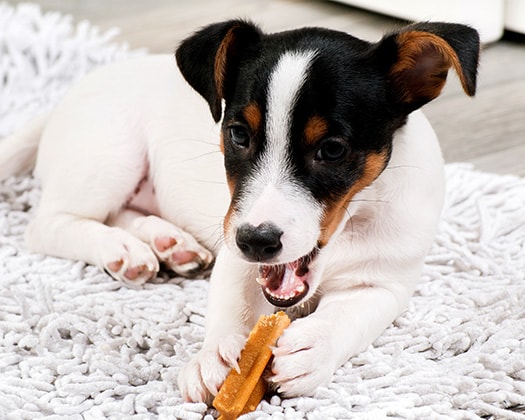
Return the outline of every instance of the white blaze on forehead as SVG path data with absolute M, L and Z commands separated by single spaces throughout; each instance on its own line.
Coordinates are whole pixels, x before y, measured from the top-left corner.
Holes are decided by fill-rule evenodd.
M 267 169 L 273 177 L 281 177 L 284 169 L 288 168 L 288 150 L 293 111 L 301 90 L 306 80 L 311 63 L 316 55 L 316 51 L 290 51 L 281 56 L 272 74 L 268 85 L 266 135 L 267 143 L 263 162 L 270 165 Z
M 285 52 L 280 58 L 272 72 L 267 91 L 266 140 L 265 149 L 249 179 L 243 195 L 239 201 L 240 206 L 234 217 L 236 226 L 246 223 L 257 226 L 264 222 L 270 222 L 283 231 L 281 238 L 283 248 L 278 258 L 285 262 L 292 261 L 307 254 L 316 246 L 320 231 L 321 207 L 315 201 L 308 190 L 293 179 L 289 154 L 290 136 L 293 112 L 300 93 L 308 76 L 308 72 L 316 53 L 312 51 L 300 52 Z

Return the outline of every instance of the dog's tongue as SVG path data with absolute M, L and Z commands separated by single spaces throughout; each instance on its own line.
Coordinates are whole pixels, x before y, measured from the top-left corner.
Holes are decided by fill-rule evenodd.
M 298 301 L 306 294 L 308 287 L 305 276 L 308 271 L 307 267 L 299 261 L 287 264 L 268 266 L 261 266 L 258 281 L 261 285 L 266 298 L 274 305 L 285 307 L 293 305 Z
M 266 281 L 264 286 L 272 292 L 272 294 L 285 297 L 291 295 L 300 289 L 305 284 L 300 277 L 296 276 L 295 269 L 292 265 L 287 264 L 285 265 L 264 267 Z

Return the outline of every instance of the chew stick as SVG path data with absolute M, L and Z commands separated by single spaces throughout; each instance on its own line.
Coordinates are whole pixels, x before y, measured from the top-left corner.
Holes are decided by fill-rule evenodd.
M 243 414 L 255 410 L 266 391 L 266 383 L 261 377 L 272 355 L 271 345 L 273 347 L 284 330 L 290 323 L 290 319 L 283 311 L 272 315 L 260 317 L 256 325 L 250 333 L 245 346 L 240 355 L 239 364 L 240 373 L 233 368 L 225 380 L 213 402 L 213 406 L 218 410 L 221 415 L 218 419 L 227 420 L 232 420 Z
M 257 382 L 248 400 L 239 415 L 242 415 L 254 411 L 257 407 L 264 396 L 267 390 L 267 384 L 262 375 Z M 226 417 L 222 416 L 222 420 Z

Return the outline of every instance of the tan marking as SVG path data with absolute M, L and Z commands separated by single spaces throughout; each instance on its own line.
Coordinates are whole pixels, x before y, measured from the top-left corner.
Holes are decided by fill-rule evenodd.
M 228 31 L 224 37 L 218 49 L 215 57 L 214 68 L 214 76 L 217 93 L 220 98 L 224 98 L 224 83 L 227 64 L 228 58 L 228 53 L 232 45 L 235 41 L 236 36 L 235 32 L 239 27 L 241 25 L 233 25 Z
M 346 195 L 339 200 L 335 202 L 330 203 L 324 213 L 321 228 L 322 233 L 319 241 L 321 246 L 325 246 L 339 225 L 343 217 L 349 202 L 359 192 L 369 185 L 378 177 L 385 167 L 387 162 L 387 152 L 371 153 L 366 159 L 362 176 L 355 182 Z
M 256 133 L 260 130 L 262 118 L 262 114 L 259 106 L 255 103 L 251 103 L 245 107 L 243 111 L 243 115 L 246 121 L 250 127 L 252 133 Z
M 429 101 L 437 97 L 441 92 L 446 80 L 448 69 L 453 66 L 459 77 L 464 91 L 468 94 L 468 85 L 457 54 L 449 44 L 439 36 L 427 32 L 417 31 L 410 31 L 398 35 L 396 39 L 399 47 L 399 58 L 397 62 L 392 68 L 390 74 L 393 80 L 402 90 L 401 101 L 407 103 L 412 103 L 422 99 Z
M 305 126 L 304 133 L 305 142 L 310 145 L 314 144 L 326 135 L 328 131 L 328 124 L 325 119 L 319 116 L 312 116 L 307 122 Z
M 220 140 L 219 147 L 222 154 L 224 155 L 225 150 L 224 145 L 224 135 L 221 129 L 220 136 Z
M 228 227 L 230 223 L 230 219 L 234 211 L 233 207 L 230 203 L 230 205 L 224 219 L 223 224 L 223 229 L 225 234 L 227 233 Z M 230 194 L 230 198 L 232 196 L 236 187 L 235 179 L 234 179 L 226 173 L 226 179 Z M 224 136 L 221 130 L 220 139 L 220 148 L 222 153 L 224 154 Z
M 225 215 L 223 222 L 223 228 L 224 236 L 228 238 L 228 232 L 230 229 L 231 223 L 231 219 L 235 211 L 233 207 L 233 203 L 230 203 L 230 205 Z M 230 191 L 232 191 L 232 187 L 228 180 L 229 188 L 230 186 Z
M 230 202 L 230 204 L 224 218 L 223 223 L 223 229 L 226 236 L 226 234 L 230 225 L 230 220 L 232 216 L 235 211 L 234 207 L 233 202 Z M 235 190 L 236 188 L 236 182 L 237 180 L 232 177 L 227 173 L 226 174 L 226 178 L 227 184 L 230 194 L 230 198 L 232 198 Z

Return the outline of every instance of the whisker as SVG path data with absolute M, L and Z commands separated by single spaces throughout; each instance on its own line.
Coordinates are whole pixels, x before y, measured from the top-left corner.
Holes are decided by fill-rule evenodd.
M 197 179 L 195 180 L 201 183 L 212 184 L 222 185 L 226 185 L 226 182 L 216 181 L 200 179 Z
M 176 138 L 172 141 L 181 142 L 185 142 L 198 143 L 215 146 L 219 147 L 218 143 L 213 141 L 209 141 L 197 138 L 193 138 L 179 137 L 181 138 Z
M 350 229 L 351 233 L 350 238 L 350 242 L 353 242 L 354 236 L 354 229 L 353 218 L 351 215 L 349 219 L 350 225 Z
M 391 202 L 386 200 L 370 199 L 353 199 L 350 201 L 354 203 L 361 202 L 379 203 L 387 203 Z
M 422 169 L 418 166 L 410 165 L 396 165 L 394 166 L 388 166 L 384 169 L 386 170 L 391 169 L 402 169 L 406 168 L 413 169 Z
M 217 153 L 221 154 L 220 150 L 216 150 L 218 151 L 211 151 L 194 157 L 186 159 L 180 160 L 178 161 L 179 163 L 184 162 L 189 162 L 194 161 L 207 156 L 213 155 Z
M 210 216 L 204 214 L 205 216 L 219 218 L 219 222 L 202 227 L 199 231 L 198 229 L 197 232 L 214 232 L 211 236 L 216 237 L 214 244 L 215 247 L 221 245 L 224 241 L 223 221 L 224 217 L 222 216 Z
M 224 237 L 222 237 L 218 239 L 217 240 L 214 246 L 215 246 L 216 249 L 219 249 L 223 247 L 224 246 L 226 246 Z

